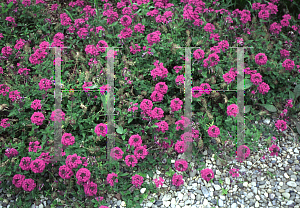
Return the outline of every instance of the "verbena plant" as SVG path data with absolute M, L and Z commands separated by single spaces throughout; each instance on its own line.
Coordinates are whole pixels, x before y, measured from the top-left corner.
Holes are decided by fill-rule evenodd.
M 49 7 L 40 0 L 35 2 L 12 0 L 2 5 L 1 28 L 1 66 L 0 70 L 1 116 L 1 187 L 6 189 L 13 183 L 13 194 L 21 194 L 14 206 L 30 207 L 34 200 L 37 204 L 42 195 L 63 200 L 57 204 L 72 204 L 72 196 L 84 202 L 86 206 L 102 207 L 108 204 L 101 198 L 111 194 L 122 199 L 128 207 L 138 207 L 150 193 L 163 193 L 164 189 L 160 187 L 164 180 L 170 180 L 177 188 L 184 184 L 182 178 L 195 169 L 184 160 L 177 160 L 177 156 L 185 152 L 184 140 L 192 140 L 192 152 L 205 183 L 214 179 L 214 172 L 201 161 L 203 149 L 209 149 L 229 172 L 228 161 L 234 159 L 243 162 L 257 146 L 262 132 L 270 133 L 269 154 L 278 156 L 279 148 L 276 144 L 285 129 L 291 127 L 285 122 L 295 122 L 297 128 L 291 131 L 300 132 L 298 121 L 300 91 L 299 78 L 299 16 L 277 16 L 276 0 L 269 3 L 255 2 L 245 10 L 228 11 L 229 3 L 224 1 L 206 2 L 172 1 L 174 5 L 153 1 L 128 1 L 116 2 L 90 1 L 88 6 L 84 1 L 69 2 L 67 7 L 55 3 Z M 114 68 L 115 118 L 116 126 L 115 149 L 110 153 L 116 160 L 112 162 L 103 162 L 106 157 L 107 88 L 106 82 L 107 58 L 114 55 Z M 254 47 L 245 49 L 245 95 L 244 99 L 246 128 L 244 146 L 234 149 L 237 137 L 237 80 L 237 51 L 234 47 Z M 48 162 L 54 154 L 54 112 L 55 61 L 61 61 L 62 102 L 62 161 Z M 192 116 L 193 131 L 184 135 L 185 69 L 185 49 L 175 47 L 192 47 Z M 278 120 L 271 129 L 253 128 L 251 123 L 272 116 Z M 62 49 L 62 60 L 55 60 L 55 51 L 47 47 L 71 47 Z M 229 170 L 233 178 L 239 176 L 237 168 Z M 102 47 L 117 47 L 114 54 Z M 153 167 L 160 167 L 159 176 Z M 175 159 L 175 170 L 171 165 Z M 73 202 L 76 207 L 83 205 Z

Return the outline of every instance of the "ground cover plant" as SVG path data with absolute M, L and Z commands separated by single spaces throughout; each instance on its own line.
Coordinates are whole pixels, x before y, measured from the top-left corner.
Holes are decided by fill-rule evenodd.
M 245 161 L 252 151 L 257 150 L 261 133 L 270 133 L 268 152 L 261 152 L 261 157 L 280 156 L 280 139 L 292 121 L 298 127 L 291 130 L 300 133 L 300 126 L 298 122 L 300 89 L 299 81 L 300 75 L 299 49 L 300 15 L 292 16 L 288 11 L 283 15 L 279 15 L 280 0 L 254 1 L 243 10 L 226 10 L 233 4 L 225 1 L 133 1 L 71 1 L 66 4 L 53 1 L 48 4 L 42 0 L 8 0 L 1 8 L 0 46 L 1 50 L 0 80 L 1 120 L 0 134 L 1 144 L 1 168 L 0 173 L 1 187 L 6 189 L 13 184 L 12 194 L 20 194 L 20 198 L 13 206 L 30 207 L 35 200 L 37 204 L 41 195 L 64 200 L 54 203 L 71 205 L 73 197 L 84 201 L 85 205 L 74 202 L 75 206 L 106 207 L 107 203 L 102 199 L 111 193 L 124 201 L 128 207 L 137 207 L 151 193 L 163 193 L 166 189 L 161 187 L 165 180 L 169 180 L 178 188 L 184 184 L 182 177 L 195 169 L 185 160 L 176 160 L 174 169 L 171 162 L 186 151 L 185 142 L 192 141 L 192 151 L 204 181 L 208 182 L 214 179 L 214 170 L 208 169 L 202 159 L 204 149 L 209 149 L 224 165 L 233 178 L 240 177 L 238 167 L 232 169 L 226 164 L 230 160 Z M 109 89 L 106 82 L 107 58 L 114 56 L 115 123 L 116 127 L 115 148 L 108 154 L 116 159 L 112 162 L 99 161 L 106 158 L 107 129 L 106 96 Z M 244 144 L 234 150 L 237 134 L 236 126 L 239 110 L 237 106 L 237 48 L 243 46 L 245 55 L 244 111 L 246 127 Z M 54 115 L 55 61 L 61 62 L 62 104 L 62 161 L 48 162 L 54 156 Z M 185 90 L 185 49 L 175 47 L 192 47 L 192 106 L 193 116 L 191 121 L 184 117 Z M 251 121 L 255 121 L 273 116 L 277 121 L 271 129 L 253 128 Z M 55 60 L 55 50 L 48 47 L 62 47 L 62 60 Z M 155 178 L 154 166 L 159 166 L 163 177 Z M 184 134 L 184 129 L 189 123 L 193 126 L 192 131 Z M 120 47 L 110 51 L 104 47 Z

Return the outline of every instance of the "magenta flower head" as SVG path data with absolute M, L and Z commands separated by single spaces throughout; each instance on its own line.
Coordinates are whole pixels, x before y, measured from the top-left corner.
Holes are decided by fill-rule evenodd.
M 84 87 L 88 87 L 92 86 L 92 82 L 85 82 L 83 86 L 81 87 L 83 87 L 83 91 L 86 92 L 87 92 L 91 89 L 87 88 Z
M 178 159 L 175 163 L 175 167 L 177 171 L 179 171 L 183 172 L 187 170 L 188 166 L 188 164 L 185 160 L 181 159 L 179 161 Z
M 77 171 L 76 176 L 77 180 L 78 178 L 78 182 L 77 182 L 80 186 L 81 182 L 85 182 L 84 183 L 88 181 L 90 178 L 91 174 L 89 170 L 85 168 L 81 168 Z
M 257 74 L 251 74 L 251 79 L 250 79 L 253 84 L 256 85 L 260 85 L 258 84 L 262 83 L 262 75 L 261 77 L 260 73 L 255 73 Z
M 267 56 L 263 53 L 259 53 L 255 56 L 255 60 L 256 64 L 261 65 L 265 65 L 266 64 L 268 59 L 267 60 Z
M 179 140 L 178 139 L 175 145 L 175 151 L 178 151 L 176 152 L 180 154 L 183 153 L 187 150 L 187 144 L 186 146 L 185 141 Z
M 128 142 L 130 146 L 135 146 L 133 147 L 141 146 L 142 142 L 141 136 L 138 134 L 134 135 L 133 135 L 130 137 Z
M 164 95 L 162 94 L 158 91 L 153 91 L 150 97 L 151 97 L 151 100 L 155 102 L 159 102 L 163 100 Z
M 143 177 L 137 174 L 134 176 L 132 176 L 132 184 L 136 186 L 136 188 L 140 188 L 141 184 L 142 186 L 143 181 Z
M 111 185 L 109 186 L 114 186 L 114 182 L 118 183 L 118 178 L 117 180 L 118 175 L 115 173 L 110 173 L 112 174 L 108 174 L 107 179 L 107 183 Z
M 285 131 L 287 129 L 286 124 L 286 122 L 282 120 L 277 120 L 275 124 L 275 126 L 276 126 L 278 130 Z
M 44 115 L 40 112 L 34 112 L 34 113 L 31 117 L 31 122 L 37 125 L 42 125 L 44 120 L 45 120 L 45 119 Z
M 47 93 L 47 90 L 52 88 L 51 84 L 52 86 L 52 84 L 50 80 L 46 79 L 41 79 L 39 83 L 39 86 L 40 90 L 45 90 Z
M 172 184 L 178 187 L 179 187 L 179 186 L 184 184 L 183 177 L 182 175 L 178 175 L 175 173 L 172 178 Z
M 42 173 L 45 168 L 45 162 L 43 160 L 39 159 L 36 159 L 32 161 L 30 165 L 31 170 L 35 173 Z
M 22 187 L 24 190 L 29 192 L 30 191 L 34 190 L 34 189 L 36 186 L 36 184 L 33 179 L 29 178 L 31 179 L 25 179 L 23 182 Z
M 18 155 L 19 153 L 16 149 L 12 148 L 9 148 L 5 150 L 5 155 L 9 158 L 13 157 Z
M 72 155 L 68 155 L 66 159 L 66 165 L 71 169 L 77 168 L 78 166 L 78 165 L 82 164 L 82 161 L 79 159 L 82 157 L 78 156 L 77 155 L 76 153 Z
M 57 109 L 53 111 L 52 112 L 52 113 L 50 117 L 51 122 L 52 121 L 56 121 L 61 122 L 61 117 L 63 121 L 64 119 L 65 121 L 65 114 L 61 109 Z M 60 117 L 58 116 L 61 115 Z
M 168 123 L 166 121 L 162 121 L 154 124 L 158 126 L 158 129 L 156 129 L 158 133 L 160 131 L 164 133 L 168 130 L 169 130 Z
M 277 145 L 272 145 L 269 149 L 271 152 L 270 156 L 274 156 L 274 155 L 278 156 L 278 151 L 279 153 L 280 149 Z
M 250 150 L 246 145 L 242 145 L 238 147 L 237 152 L 237 162 L 238 160 L 241 164 L 250 154 Z
M 75 142 L 75 137 L 71 135 L 73 134 L 69 133 L 64 133 L 64 135 L 62 137 L 61 143 L 66 146 L 69 146 L 74 144 Z
M 16 99 L 17 100 L 21 98 L 20 94 L 21 93 L 16 90 L 14 91 L 9 92 L 9 97 L 12 101 L 13 103 Z
M 26 171 L 29 171 L 30 170 L 31 158 L 29 157 L 23 157 L 20 162 L 19 166 L 22 170 Z
M 10 119 L 7 118 L 6 119 L 2 119 L 0 125 L 1 126 L 4 128 L 10 127 L 10 123 L 8 123 L 6 122 Z
M 220 131 L 218 127 L 214 125 L 210 127 L 209 126 L 208 132 L 209 136 L 215 138 L 216 138 L 220 135 Z
M 140 105 L 140 108 L 144 111 L 148 110 L 152 110 L 153 105 L 152 101 L 147 99 L 143 99 L 143 100 Z
M 124 15 L 120 20 L 121 24 L 125 27 L 129 27 L 131 25 L 132 21 L 131 17 L 127 15 Z
M 238 171 L 240 170 L 238 169 L 232 169 L 228 172 L 233 176 L 231 177 L 238 177 L 239 175 Z
M 164 95 L 165 94 L 167 93 L 168 87 L 165 82 L 160 82 L 156 84 L 155 87 L 155 91 L 157 91 Z
M 143 146 L 137 146 L 134 152 L 134 156 L 135 155 L 137 159 L 144 159 L 146 155 L 147 157 L 148 153 L 148 150 L 146 148 L 147 146 L 145 145 Z
M 7 57 L 11 55 L 13 50 L 9 47 L 11 46 L 5 46 L 7 47 L 3 47 L 1 52 L 2 52 L 3 55 Z
M 124 152 L 118 147 L 114 147 L 111 151 L 110 156 L 114 158 L 115 160 L 119 159 L 122 159 Z
M 208 168 L 206 169 L 201 170 L 201 177 L 208 182 L 213 178 L 214 178 L 214 174 L 212 170 Z
M 47 166 L 50 162 L 52 161 L 50 161 L 51 159 L 52 158 L 55 156 L 50 156 L 50 152 L 45 153 L 43 152 L 44 153 L 40 153 L 42 154 L 37 158 L 43 160 Z
M 24 180 L 25 180 L 25 176 L 20 174 L 15 174 L 17 175 L 14 175 L 12 182 L 17 188 L 21 188 Z
M 130 167 L 130 166 L 133 167 L 137 164 L 137 160 L 135 155 L 128 155 L 125 157 L 125 161 L 126 165 Z
M 93 182 L 89 181 L 87 183 L 83 185 L 84 187 L 84 191 L 87 196 L 95 196 L 97 193 L 97 184 Z
M 157 188 L 159 188 L 159 186 L 163 186 L 163 182 L 166 181 L 162 178 L 160 176 L 158 181 L 158 179 L 153 179 L 153 180 L 155 183 Z
M 195 50 L 193 54 L 193 58 L 198 59 L 196 60 L 200 60 L 203 59 L 205 54 L 203 50 L 199 49 L 198 49 L 196 50 Z
M 36 154 L 37 150 L 37 149 L 41 149 L 41 146 L 39 146 L 40 142 L 38 141 L 34 141 L 36 142 L 30 142 L 29 145 L 29 149 L 28 147 L 29 152 L 35 152 Z
M 232 116 L 236 117 L 239 112 L 238 106 L 236 104 L 232 104 L 227 107 L 227 112 L 228 116 Z
M 264 82 L 262 82 L 257 88 L 261 94 L 263 94 L 267 93 L 270 89 L 269 85 Z
M 96 126 L 94 132 L 98 135 L 96 136 L 100 136 L 100 135 L 104 137 L 106 136 L 107 132 L 107 125 L 103 123 L 101 123 Z
M 71 169 L 66 165 L 62 165 L 64 166 L 60 166 L 59 171 L 59 176 L 64 179 L 70 179 L 74 174 L 72 170 L 73 169 Z
M 8 86 L 4 84 L 0 84 L 0 95 L 1 93 L 4 97 L 5 96 L 8 94 L 5 92 L 9 92 L 10 87 L 8 87 Z
M 41 109 L 41 100 L 35 99 L 31 104 L 31 108 L 35 110 L 40 109 Z
M 209 33 L 213 32 L 214 29 L 215 31 L 215 26 L 213 24 L 209 23 L 207 23 L 204 27 L 203 29 L 207 32 L 211 32 Z

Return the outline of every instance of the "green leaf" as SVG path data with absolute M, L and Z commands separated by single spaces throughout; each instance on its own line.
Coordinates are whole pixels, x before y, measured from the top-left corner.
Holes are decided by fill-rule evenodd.
M 299 134 L 300 134 L 300 124 L 299 123 L 295 121 L 296 127 Z
M 262 106 L 268 110 L 268 111 L 273 112 L 277 112 L 277 110 L 275 106 L 267 104 L 261 104 L 261 106 Z
M 251 87 L 253 84 L 250 79 L 245 79 L 244 82 L 244 90 L 245 90 Z M 239 88 L 238 87 L 238 89 L 239 89 Z
M 123 173 L 118 176 L 125 176 L 130 174 L 128 173 Z
M 300 84 L 296 85 L 296 87 L 294 89 L 295 101 L 300 95 Z
M 251 110 L 252 106 L 251 105 L 247 105 L 246 104 L 244 113 L 247 113 Z
M 291 91 L 289 91 L 289 99 L 293 99 L 294 101 L 295 95 L 295 94 Z
M 128 124 L 132 122 L 133 118 L 129 118 L 128 120 Z
M 123 132 L 123 127 L 120 126 L 116 129 L 117 133 L 122 134 L 123 134 L 124 130 Z
M 72 20 L 73 22 L 74 20 L 72 16 L 69 12 L 68 10 L 64 9 L 70 17 Z
M 154 174 L 152 173 L 154 172 L 150 171 L 148 173 L 149 177 L 151 177 L 152 178 Z
M 11 2 L 6 6 L 9 8 L 11 8 L 13 6 L 13 2 Z

